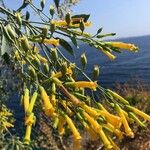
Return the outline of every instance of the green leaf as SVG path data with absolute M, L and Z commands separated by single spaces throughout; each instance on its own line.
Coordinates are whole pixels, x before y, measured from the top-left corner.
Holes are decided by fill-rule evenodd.
M 61 46 L 69 52 L 70 54 L 74 56 L 74 52 L 71 46 L 66 40 L 59 38 L 58 38 Z
M 100 28 L 99 30 L 98 28 L 97 35 L 102 32 L 103 28 Z
M 82 14 L 78 15 L 75 15 L 70 18 L 83 18 L 83 21 L 86 22 L 87 22 L 88 18 L 89 20 L 90 15 L 88 14 Z
M 107 34 L 97 35 L 97 38 L 102 38 L 110 36 L 115 36 L 117 34 L 115 33 L 111 33 Z
M 40 4 L 43 11 L 45 4 L 45 0 L 41 0 Z
M 60 0 L 54 0 L 54 2 L 57 9 L 59 6 Z

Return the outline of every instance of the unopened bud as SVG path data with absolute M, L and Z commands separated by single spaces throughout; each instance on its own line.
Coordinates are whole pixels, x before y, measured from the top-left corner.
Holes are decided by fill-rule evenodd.
M 93 78 L 96 79 L 99 75 L 100 73 L 99 66 L 95 65 L 93 71 Z
M 67 13 L 65 17 L 65 20 L 68 26 L 71 22 L 71 17 L 70 13 Z
M 62 63 L 61 67 L 61 71 L 63 75 L 65 75 L 67 71 L 67 63 L 65 62 L 63 63 Z
M 30 45 L 28 40 L 26 36 L 24 36 L 19 40 L 21 41 L 21 45 L 24 51 L 26 52 L 30 50 Z
M 84 53 L 82 54 L 81 55 L 80 60 L 83 68 L 85 68 L 85 67 L 87 63 L 87 59 L 85 53 Z
M 54 6 L 52 5 L 50 5 L 50 10 L 49 10 L 52 17 L 53 17 L 54 13 L 55 13 L 54 8 Z
M 18 11 L 15 16 L 16 16 L 16 20 L 18 25 L 21 26 L 22 24 L 22 20 L 21 15 Z
M 53 48 L 51 48 L 51 56 L 53 61 L 57 61 L 58 57 L 57 49 Z

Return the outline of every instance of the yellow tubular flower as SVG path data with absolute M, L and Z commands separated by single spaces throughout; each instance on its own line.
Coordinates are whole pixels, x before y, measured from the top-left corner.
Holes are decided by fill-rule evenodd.
M 49 61 L 47 59 L 39 54 L 37 54 L 38 59 L 43 63 L 47 63 Z
M 123 137 L 123 134 L 120 130 L 115 128 L 112 124 L 109 123 L 102 125 L 105 126 L 113 131 L 114 134 L 120 139 L 124 138 Z
M 36 98 L 37 100 L 38 93 L 36 92 L 35 91 L 31 99 L 29 106 L 27 110 L 27 112 L 31 113 L 35 104 Z
M 54 46 L 59 46 L 59 39 L 44 39 L 43 43 L 47 44 L 56 45 Z
M 89 115 L 84 111 L 83 110 L 83 114 L 84 116 L 91 125 L 95 131 L 96 132 L 97 132 L 103 128 L 98 124 L 99 123 L 95 120 Z
M 116 56 L 109 52 L 109 51 L 101 49 L 101 50 L 105 55 L 109 57 L 110 60 L 112 60 L 116 59 Z
M 68 25 L 66 21 L 64 20 L 58 20 L 60 21 L 53 20 L 52 23 L 55 24 L 56 27 L 67 27 Z M 80 27 L 80 23 L 74 24 L 72 21 L 69 25 L 69 27 L 73 27 L 78 28 Z M 86 22 L 83 24 L 87 27 L 90 27 L 92 23 L 90 22 Z
M 81 140 L 81 137 L 79 132 L 75 126 L 72 120 L 66 115 L 65 116 L 66 122 L 67 122 L 73 134 L 74 138 L 74 140 Z
M 61 78 L 63 75 L 61 71 L 60 72 L 56 72 L 53 76 L 52 74 L 52 77 Z M 72 69 L 71 67 L 68 67 L 66 73 L 66 75 L 70 75 L 71 76 L 73 74 Z
M 30 139 L 31 133 L 32 125 L 27 125 L 26 130 L 24 141 L 24 144 L 29 145 L 30 143 Z
M 91 138 L 92 141 L 93 139 L 93 141 L 97 139 L 98 139 L 98 135 L 97 134 L 86 122 L 82 122 L 83 125 L 85 129 L 89 134 Z
M 41 98 L 43 99 L 45 110 L 46 115 L 51 116 L 52 116 L 55 110 L 53 106 L 50 102 L 49 98 L 45 90 L 41 85 L 40 88 L 39 87 L 41 94 Z
M 61 116 L 59 116 L 58 130 L 59 134 L 62 135 L 65 133 L 64 125 L 66 124 L 66 120 Z
M 129 102 L 115 92 L 110 90 L 111 89 L 107 89 L 108 92 L 115 98 L 119 100 L 123 103 L 125 104 L 129 104 Z
M 111 144 L 111 143 L 108 139 L 103 130 L 101 129 L 99 132 L 99 134 L 107 150 L 108 149 L 112 149 L 113 147 Z
M 60 102 L 64 108 L 65 108 L 67 113 L 71 116 L 73 115 L 73 113 L 69 107 L 67 106 L 67 102 L 65 101 L 60 101 Z
M 25 125 L 31 125 L 35 123 L 35 120 L 34 113 L 31 113 L 29 116 L 25 117 Z
M 115 128 L 119 128 L 121 123 L 121 118 L 112 114 L 109 113 L 109 112 L 101 110 L 95 109 L 97 111 L 98 115 L 100 115 L 106 117 L 107 121 L 112 124 Z
M 103 111 L 98 111 L 105 116 L 108 122 L 110 122 L 115 128 L 119 128 L 119 127 L 121 124 L 121 118 L 112 114 L 111 114 L 104 108 L 102 104 L 98 103 L 99 108 Z
M 93 108 L 89 106 L 84 103 L 80 103 L 79 106 L 81 107 L 89 114 L 93 117 L 94 117 L 94 118 L 99 116 L 99 114 L 93 109 L 91 109 Z
M 146 120 L 150 121 L 150 116 L 146 114 L 138 109 L 131 106 L 125 106 L 130 110 L 131 110 L 136 114 L 142 117 Z
M 129 125 L 125 116 L 122 110 L 119 105 L 116 105 L 116 108 L 120 117 L 121 117 L 123 125 L 124 126 L 126 135 L 132 137 L 133 139 L 134 135 L 134 134 L 129 126 Z
M 13 127 L 14 127 L 14 125 L 8 122 L 4 122 L 3 124 L 6 128 Z
M 110 141 L 112 145 L 114 150 L 120 150 L 120 149 L 112 139 L 108 134 L 107 137 L 109 141 Z
M 97 87 L 97 82 L 93 82 L 81 81 L 77 81 L 79 82 L 75 82 L 73 83 L 75 87 L 80 88 L 89 88 L 94 90 L 95 91 Z
M 138 47 L 133 44 L 120 42 L 110 42 L 107 44 L 109 44 L 114 47 L 122 49 L 125 49 L 133 51 L 137 51 L 138 49 Z
M 26 88 L 25 87 L 23 100 L 24 102 L 24 111 L 26 112 L 29 106 L 29 90 Z

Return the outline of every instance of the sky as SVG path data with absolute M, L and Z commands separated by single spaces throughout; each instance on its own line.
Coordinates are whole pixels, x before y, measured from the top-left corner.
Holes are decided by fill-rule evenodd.
M 100 27 L 103 27 L 103 33 L 107 33 L 114 32 L 118 35 L 115 37 L 127 37 L 134 36 L 149 35 L 150 33 L 150 0 L 81 0 L 79 4 L 76 6 L 72 8 L 74 14 L 81 14 L 79 13 L 91 14 L 90 20 L 93 24 L 88 31 L 94 34 Z M 8 6 L 12 7 L 17 8 L 22 1 L 20 0 L 4 0 Z M 52 1 L 53 0 L 47 0 L 46 11 L 48 11 L 49 5 Z M 41 0 L 33 0 L 37 3 Z

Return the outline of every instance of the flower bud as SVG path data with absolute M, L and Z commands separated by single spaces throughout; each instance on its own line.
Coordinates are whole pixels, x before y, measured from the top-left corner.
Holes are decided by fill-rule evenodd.
M 83 53 L 82 55 L 81 53 L 80 59 L 82 67 L 85 68 L 85 67 L 87 63 L 87 59 L 85 53 Z
M 28 40 L 26 36 L 24 36 L 20 39 L 21 45 L 22 47 L 25 52 L 28 52 L 30 49 L 31 48 Z
M 18 11 L 15 15 L 16 17 L 17 24 L 20 26 L 22 25 L 22 20 L 21 15 Z
M 58 57 L 57 49 L 53 48 L 51 48 L 51 57 L 53 61 L 57 61 Z
M 30 76 L 35 80 L 36 78 L 36 74 L 35 69 L 31 66 L 28 67 L 28 68 Z
M 8 33 L 13 40 L 16 38 L 16 33 L 15 32 L 10 25 L 9 23 L 6 27 L 6 29 Z
M 55 24 L 52 20 L 50 26 L 51 35 L 52 34 L 53 34 L 56 28 Z
M 65 17 L 65 20 L 68 26 L 71 22 L 71 17 L 70 13 L 67 13 Z
M 65 75 L 67 72 L 67 63 L 65 61 L 63 64 L 62 62 L 61 69 L 62 75 Z
M 100 73 L 99 66 L 95 65 L 94 67 L 93 74 L 93 78 L 96 79 L 98 77 Z
M 54 13 L 55 13 L 54 6 L 52 5 L 50 5 L 50 10 L 49 10 L 52 17 L 53 17 Z
M 43 66 L 44 73 L 47 74 L 49 73 L 49 67 L 48 63 L 44 63 Z

